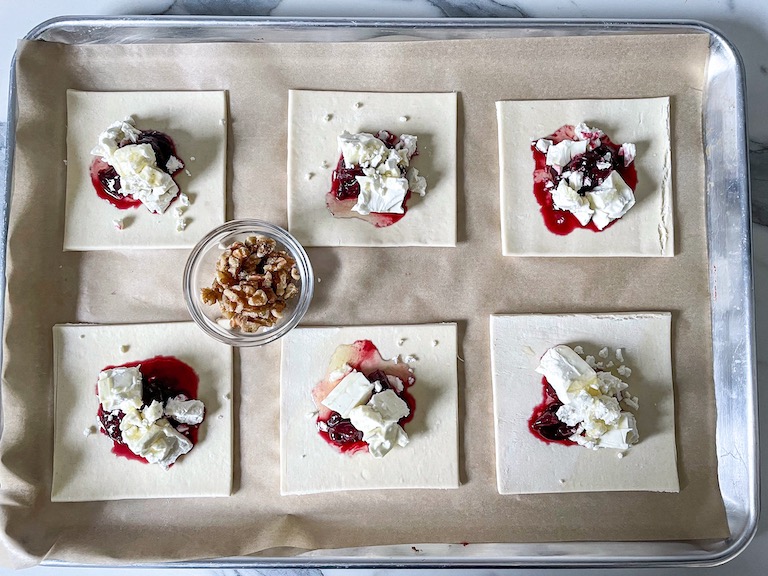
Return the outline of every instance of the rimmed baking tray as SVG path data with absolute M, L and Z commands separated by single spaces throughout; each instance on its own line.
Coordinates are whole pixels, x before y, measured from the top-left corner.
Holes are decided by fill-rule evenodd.
M 245 557 L 155 565 L 222 568 L 280 566 L 324 567 L 567 566 L 715 565 L 732 559 L 749 543 L 757 527 L 759 491 L 751 256 L 749 181 L 745 111 L 744 67 L 734 47 L 718 32 L 704 23 L 689 21 L 616 21 L 535 19 L 525 20 L 497 19 L 373 20 L 176 17 L 141 17 L 119 18 L 63 17 L 44 22 L 28 34 L 25 39 L 74 44 L 237 42 L 352 42 L 397 35 L 420 39 L 498 38 L 633 34 L 706 34 L 709 38 L 709 58 L 705 78 L 702 118 L 706 163 L 706 191 L 715 388 L 717 405 L 717 446 L 719 482 L 731 536 L 724 540 L 686 541 L 522 543 L 419 545 L 418 552 L 410 546 L 370 547 L 340 550 L 324 550 L 294 557 Z M 8 166 L 12 166 L 16 104 L 14 60 L 11 70 L 11 92 L 9 102 Z M 12 175 L 10 171 L 0 206 L 3 244 L 7 236 L 9 192 Z M 5 280 L 5 250 L 0 261 Z M 43 564 L 60 565 L 54 559 Z

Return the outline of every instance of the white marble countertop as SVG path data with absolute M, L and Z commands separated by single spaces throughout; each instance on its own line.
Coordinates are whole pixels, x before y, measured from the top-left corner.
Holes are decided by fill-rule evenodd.
M 30 2 L 0 1 L 0 158 L 4 148 L 9 67 L 16 41 L 39 23 L 55 16 L 79 14 L 95 15 L 194 14 L 297 16 L 382 17 L 521 17 L 651 19 L 695 19 L 710 23 L 723 32 L 741 52 L 747 75 L 748 109 L 752 174 L 752 189 L 756 216 L 768 215 L 768 110 L 768 9 L 763 0 L 646 0 L 642 2 L 617 2 L 610 0 L 388 0 L 146 0 L 37 0 Z M 757 225 L 753 231 L 758 370 L 763 370 L 768 362 L 768 228 Z M 768 518 L 764 518 L 752 543 L 740 556 L 723 566 L 705 571 L 714 575 L 764 575 L 768 564 Z M 394 570 L 204 570 L 172 569 L 163 572 L 172 576 L 257 575 L 279 576 L 300 575 L 362 576 L 401 573 Z M 37 576 L 94 576 L 98 575 L 133 576 L 150 573 L 140 569 L 73 569 L 39 567 L 21 572 Z M 458 570 L 450 574 L 470 574 L 474 576 L 540 574 L 540 570 L 512 569 L 508 570 Z M 650 569 L 642 572 L 650 576 L 670 576 L 679 574 L 681 569 Z M 609 571 L 604 569 L 559 570 L 562 575 L 579 574 L 599 575 Z M 768 463 L 768 433 L 764 426 L 761 432 L 764 463 Z M 637 573 L 637 570 L 610 570 L 611 575 L 622 576 Z M 760 400 L 760 411 L 766 414 L 768 395 L 764 395 Z M 426 570 L 419 573 L 431 576 L 445 573 L 439 570 Z M 13 573 L 0 568 L 0 576 Z M 758 381 L 762 388 L 766 370 Z

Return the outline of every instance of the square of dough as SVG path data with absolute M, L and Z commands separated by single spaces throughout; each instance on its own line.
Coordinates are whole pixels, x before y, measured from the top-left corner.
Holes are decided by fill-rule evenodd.
M 226 92 L 222 91 L 150 92 L 87 92 L 67 90 L 67 174 L 64 249 L 73 251 L 154 248 L 192 248 L 207 232 L 225 221 L 227 116 Z M 99 135 L 112 123 L 131 115 L 140 130 L 156 130 L 167 133 L 173 140 L 185 168 L 174 177 L 181 191 L 189 196 L 192 204 L 184 209 L 183 217 L 187 222 L 186 230 L 177 231 L 175 209 L 181 206 L 176 199 L 163 214 L 153 214 L 143 205 L 125 210 L 119 209 L 97 195 L 90 178 L 91 151 L 97 143 Z M 118 219 L 124 219 L 124 229 L 118 230 L 112 222 Z
M 667 313 L 633 313 L 629 314 L 523 315 L 490 316 L 491 352 L 495 424 L 497 483 L 499 494 L 611 491 L 644 491 L 679 492 L 676 458 L 674 404 L 671 362 L 671 315 Z M 622 349 L 625 363 L 632 371 L 629 377 L 621 378 L 630 385 L 628 391 L 638 398 L 639 408 L 635 413 L 640 440 L 618 458 L 620 451 L 613 449 L 592 450 L 583 447 L 544 442 L 533 435 L 527 426 L 533 410 L 542 400 L 542 375 L 534 371 L 546 350 L 559 344 L 580 345 L 598 360 L 598 351 L 607 346 L 617 367 L 621 364 L 613 356 L 617 347 Z
M 229 496 L 232 488 L 232 349 L 208 337 L 193 322 L 121 325 L 57 325 L 53 327 L 55 405 L 52 501 L 88 501 L 151 498 Z M 92 427 L 99 428 L 97 413 L 99 402 L 95 392 L 99 373 L 105 366 L 160 356 L 173 356 L 191 366 L 199 377 L 198 397 L 205 405 L 205 419 L 200 428 L 198 441 L 192 450 L 167 470 L 159 466 L 117 456 L 111 452 L 113 441 L 99 431 L 85 434 Z M 129 346 L 126 352 L 121 351 L 122 346 Z
M 288 214 L 289 230 L 304 246 L 427 246 L 452 247 L 456 245 L 457 93 L 371 93 L 291 90 L 289 94 L 288 137 Z M 331 188 L 331 175 L 337 164 L 340 154 L 336 138 L 345 130 L 351 133 L 367 132 L 375 134 L 381 129 L 397 134 L 407 133 L 417 136 L 418 155 L 414 157 L 413 164 L 427 180 L 426 196 L 412 195 L 408 203 L 408 211 L 400 221 L 388 227 L 380 228 L 357 218 L 335 218 L 326 207 L 326 194 Z
M 645 99 L 506 101 L 496 102 L 499 136 L 500 193 L 502 252 L 505 256 L 674 256 L 674 246 L 670 148 L 670 103 L 668 97 Z M 534 162 L 531 147 L 532 139 L 544 137 L 566 124 L 576 125 L 580 122 L 602 129 L 615 144 L 630 142 L 637 145 L 635 164 L 638 174 L 638 184 L 635 192 L 636 204 L 614 225 L 598 233 L 579 228 L 567 235 L 557 235 L 547 230 L 533 191 Z
M 396 488 L 459 488 L 458 449 L 457 334 L 455 324 L 431 324 L 425 325 L 338 327 L 330 328 L 296 328 L 282 339 L 280 439 L 281 471 L 281 494 L 305 494 L 335 491 Z M 416 357 L 410 365 L 414 369 L 415 383 L 409 390 L 416 401 L 414 418 L 405 427 L 411 441 L 404 447 L 396 447 L 382 458 L 375 458 L 368 453 L 343 454 L 320 437 L 316 425 L 316 408 L 311 395 L 312 388 L 326 376 L 330 359 L 337 347 L 362 339 L 372 340 L 384 359 L 399 355 Z

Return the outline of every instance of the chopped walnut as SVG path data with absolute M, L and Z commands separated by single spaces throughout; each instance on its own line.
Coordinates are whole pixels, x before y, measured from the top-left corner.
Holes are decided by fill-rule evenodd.
M 216 266 L 216 275 L 211 288 L 202 288 L 201 293 L 202 302 L 209 305 L 219 304 L 223 317 L 228 320 L 229 327 L 247 332 L 255 332 L 261 328 L 273 326 L 283 315 L 287 300 L 296 296 L 300 292 L 296 282 L 301 278 L 294 259 L 285 251 L 277 249 L 274 239 L 261 236 L 249 236 L 243 242 L 237 241 L 228 246 L 218 259 Z

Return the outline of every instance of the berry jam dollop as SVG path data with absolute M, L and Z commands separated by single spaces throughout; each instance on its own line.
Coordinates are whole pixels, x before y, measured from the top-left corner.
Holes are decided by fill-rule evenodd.
M 109 202 L 118 209 L 124 210 L 141 206 L 141 200 L 124 193 L 121 186 L 121 179 L 114 167 L 107 162 L 101 157 L 94 157 L 90 166 L 90 177 L 97 196 Z M 155 154 L 157 168 L 173 177 L 183 169 L 183 163 L 179 163 L 179 167 L 173 171 L 169 171 L 167 165 L 171 157 L 178 158 L 174 141 L 170 136 L 162 132 L 153 130 L 139 131 L 139 136 L 135 142 L 127 139 L 117 143 L 118 149 L 131 144 L 149 144 Z
M 138 367 L 142 377 L 142 409 L 151 404 L 154 399 L 164 405 L 169 399 L 180 396 L 190 399 L 197 399 L 199 379 L 193 368 L 175 357 L 167 356 L 157 356 L 149 359 L 130 362 L 123 364 L 106 366 L 102 371 L 123 367 L 127 368 Z M 147 463 L 146 459 L 132 452 L 125 443 L 120 428 L 120 424 L 125 414 L 121 410 L 107 411 L 99 403 L 97 415 L 101 424 L 100 431 L 114 441 L 112 451 L 116 455 Z M 171 417 L 164 416 L 175 430 L 189 439 L 193 446 L 197 443 L 200 424 L 195 425 L 179 423 Z
M 356 218 L 364 220 L 372 224 L 376 227 L 386 227 L 396 223 L 404 217 L 408 209 L 407 204 L 413 192 L 409 189 L 406 194 L 401 205 L 403 213 L 381 212 L 372 212 L 368 214 L 361 214 L 351 209 L 356 205 L 361 189 L 356 177 L 365 175 L 363 169 L 360 165 L 346 166 L 343 154 L 340 153 L 336 167 L 332 172 L 331 190 L 326 193 L 326 206 L 335 218 Z M 401 138 L 395 134 L 385 130 L 381 130 L 374 135 L 390 150 L 402 145 Z M 398 166 L 401 178 L 407 178 L 407 167 Z M 418 155 L 418 149 L 412 153 L 411 159 Z
M 615 170 L 634 193 L 638 180 L 634 161 L 625 162 L 622 147 L 612 142 L 608 136 L 600 132 L 597 146 L 573 157 L 560 171 L 546 164 L 547 154 L 537 148 L 536 143 L 542 140 L 550 141 L 554 145 L 567 140 L 578 141 L 574 125 L 564 125 L 550 135 L 533 141 L 531 146 L 535 165 L 533 174 L 534 186 L 534 193 L 546 226 L 549 231 L 558 235 L 567 235 L 578 228 L 599 232 L 612 226 L 617 220 L 612 221 L 601 230 L 591 220 L 584 226 L 573 213 L 555 207 L 551 191 L 557 187 L 564 174 L 571 172 L 581 172 L 584 176 L 583 184 L 577 192 L 582 197 L 602 183 Z
M 312 396 L 319 411 L 317 418 L 318 432 L 326 442 L 343 453 L 368 452 L 369 446 L 363 439 L 363 432 L 354 427 L 349 418 L 344 418 L 338 413 L 328 408 L 321 403 L 342 379 L 337 377 L 331 380 L 332 376 L 340 370 L 348 373 L 354 370 L 363 374 L 368 381 L 374 385 L 377 393 L 386 390 L 393 390 L 408 406 L 410 413 L 399 420 L 399 425 L 404 428 L 406 424 L 412 420 L 416 406 L 415 400 L 408 390 L 416 382 L 412 370 L 406 363 L 383 359 L 375 345 L 369 340 L 358 340 L 352 344 L 339 346 L 332 357 L 326 377 L 316 385 L 312 392 Z

